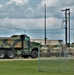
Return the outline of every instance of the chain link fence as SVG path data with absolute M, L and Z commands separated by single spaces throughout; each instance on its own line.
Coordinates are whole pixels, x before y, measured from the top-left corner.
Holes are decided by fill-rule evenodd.
M 39 50 L 38 54 L 39 54 L 38 58 L 39 64 L 39 71 L 53 73 L 74 73 L 74 66 L 73 68 L 74 64 L 74 53 L 73 55 L 74 51 L 72 47 L 68 48 L 70 47 L 65 47 L 63 43 L 60 41 L 58 41 L 58 45 L 54 45 L 53 47 L 53 45 L 47 46 L 41 46 L 43 47 Z

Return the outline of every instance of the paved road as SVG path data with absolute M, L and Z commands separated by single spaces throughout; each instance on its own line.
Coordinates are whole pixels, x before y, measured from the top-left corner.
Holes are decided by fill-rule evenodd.
M 60 57 L 49 57 L 39 58 L 42 60 L 54 60 L 59 59 L 57 60 L 62 59 L 74 59 L 74 55 L 73 57 L 65 57 L 67 58 L 63 57 L 59 58 Z M 38 58 L 32 59 L 34 58 L 15 58 L 13 59 L 0 59 L 0 61 L 8 61 L 21 60 L 25 61 L 28 60 L 38 60 Z
M 22 58 L 15 58 L 13 59 L 0 59 L 0 61 L 9 61 L 20 60 L 26 61 L 27 60 L 39 60 L 37 58 L 35 59 L 30 58 L 26 59 Z

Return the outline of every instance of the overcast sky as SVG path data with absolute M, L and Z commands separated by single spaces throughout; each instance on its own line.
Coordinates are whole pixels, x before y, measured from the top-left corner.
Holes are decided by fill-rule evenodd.
M 61 40 L 59 39 L 64 40 L 65 38 L 65 34 L 63 33 L 65 33 L 64 29 L 65 25 L 63 22 L 64 18 L 64 12 L 61 12 L 61 9 L 70 8 L 71 14 L 71 28 L 73 29 L 74 27 L 73 23 L 74 25 L 74 0 L 0 0 L 0 25 L 1 23 L 0 27 L 1 25 L 0 30 L 0 36 L 9 36 L 15 34 L 22 34 L 24 33 L 28 35 L 32 38 L 44 38 L 44 29 L 43 31 L 44 27 L 44 4 L 46 4 L 46 11 L 47 9 L 46 13 L 47 21 L 46 20 L 47 24 L 46 22 L 47 28 L 47 37 L 48 39 L 57 40 Z M 71 41 L 74 41 L 73 38 L 74 34 L 74 30 L 73 30 L 71 30 Z M 16 29 L 11 29 L 11 28 L 15 28 Z M 10 28 L 7 28 L 8 27 Z

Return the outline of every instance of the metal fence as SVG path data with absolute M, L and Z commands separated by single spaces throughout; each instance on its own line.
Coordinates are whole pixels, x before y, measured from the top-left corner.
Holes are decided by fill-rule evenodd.
M 52 44 L 50 47 L 46 46 L 43 46 L 43 48 L 39 50 L 38 55 L 38 59 L 39 63 L 38 67 L 39 65 L 39 71 L 42 72 L 40 71 L 44 72 L 55 73 L 74 73 L 74 56 L 73 51 L 74 53 L 73 47 L 71 47 L 69 48 L 64 46 L 64 45 L 59 42 L 60 45 L 58 46 L 53 46 L 52 48 Z

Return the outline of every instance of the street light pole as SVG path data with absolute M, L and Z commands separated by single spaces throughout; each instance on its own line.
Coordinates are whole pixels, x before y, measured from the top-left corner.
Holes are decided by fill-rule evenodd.
M 65 9 L 65 38 L 66 42 L 65 40 L 67 46 L 67 9 Z
M 44 26 L 45 24 L 44 28 L 45 26 L 45 34 L 44 32 L 45 35 L 45 39 L 44 37 L 45 43 L 46 46 L 46 38 L 47 40 L 46 35 L 46 4 L 44 5 L 45 9 L 44 7 L 45 17 Z

